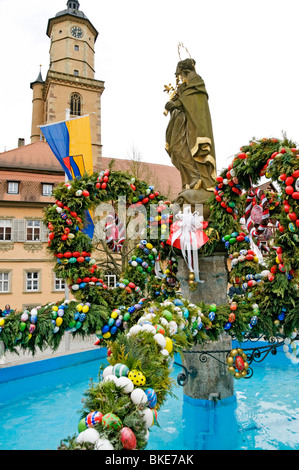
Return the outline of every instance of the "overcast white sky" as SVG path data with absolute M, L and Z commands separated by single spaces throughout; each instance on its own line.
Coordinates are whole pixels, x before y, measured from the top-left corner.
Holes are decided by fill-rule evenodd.
M 178 42 L 183 42 L 195 60 L 197 71 L 203 78 L 210 97 L 209 101 L 213 124 L 218 172 L 226 167 L 235 153 L 253 137 L 281 137 L 283 131 L 295 142 L 299 142 L 299 74 L 298 55 L 299 37 L 298 32 L 299 0 L 184 0 L 153 0 L 149 2 L 133 0 L 80 0 L 80 8 L 100 33 L 96 43 L 96 79 L 105 81 L 105 89 L 102 99 L 102 133 L 103 157 L 127 158 L 133 147 L 140 153 L 144 161 L 169 165 L 170 160 L 164 148 L 166 127 L 169 118 L 162 115 L 167 96 L 163 91 L 164 84 L 174 83 L 174 72 L 179 59 L 177 49 Z M 47 20 L 66 8 L 66 0 L 41 1 L 37 0 L 0 0 L 1 27 L 0 32 L 1 55 L 0 92 L 1 101 L 0 130 L 0 152 L 17 147 L 18 137 L 24 137 L 26 145 L 30 143 L 32 100 L 31 82 L 38 77 L 40 63 L 44 80 L 48 69 L 50 39 L 46 36 Z

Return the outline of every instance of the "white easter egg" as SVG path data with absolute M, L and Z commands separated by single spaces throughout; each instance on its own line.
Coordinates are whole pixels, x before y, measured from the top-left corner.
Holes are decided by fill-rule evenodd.
M 141 416 L 141 417 L 147 429 L 151 427 L 154 423 L 153 413 L 151 409 L 150 408 L 146 408 L 140 412 Z
M 109 382 L 107 381 L 114 382 L 116 385 L 117 383 L 117 377 L 114 375 L 108 375 L 103 378 L 103 383 Z
M 141 331 L 144 331 L 154 334 L 156 333 L 156 330 L 153 325 L 147 324 L 145 324 L 141 326 Z
M 178 327 L 177 323 L 176 322 L 172 320 L 171 322 L 170 320 L 168 327 L 169 327 L 169 331 L 170 335 L 173 335 L 177 333 Z
M 76 440 L 78 443 L 82 443 L 86 442 L 95 443 L 98 439 L 99 441 L 100 436 L 99 432 L 93 428 L 88 428 L 80 433 L 77 437 Z
M 135 325 L 131 327 L 129 331 L 130 335 L 134 335 L 139 333 L 141 330 L 141 326 L 139 325 Z
M 163 349 L 165 348 L 166 344 L 166 340 L 164 336 L 160 333 L 158 333 L 154 335 L 154 338 L 158 345 Z
M 115 382 L 117 386 L 122 388 L 123 393 L 128 394 L 130 394 L 134 389 L 134 385 L 132 381 L 127 377 L 119 377 L 116 382 Z
M 107 366 L 103 371 L 103 377 L 105 377 L 109 375 L 112 375 L 113 367 L 114 366 Z
M 147 403 L 148 399 L 147 400 L 147 396 L 143 390 L 139 388 L 135 388 L 132 392 L 130 396 L 131 399 L 134 404 L 139 405 Z
M 163 349 L 159 352 L 162 352 L 160 353 L 166 357 L 169 356 L 169 352 L 165 349 Z
M 108 439 L 101 438 L 96 441 L 94 446 L 94 450 L 114 450 L 113 446 L 112 445 Z

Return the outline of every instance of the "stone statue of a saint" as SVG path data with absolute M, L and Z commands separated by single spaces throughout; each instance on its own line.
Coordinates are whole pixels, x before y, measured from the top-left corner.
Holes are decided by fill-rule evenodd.
M 174 97 L 167 102 L 165 106 L 166 110 L 170 112 L 170 118 L 166 133 L 166 150 L 171 158 L 173 165 L 179 170 L 182 181 L 182 191 L 195 190 L 202 188 L 205 192 L 214 190 L 216 175 L 216 163 L 214 142 L 211 118 L 208 102 L 208 96 L 203 79 L 196 73 L 194 60 L 190 58 L 178 62 L 176 72 L 178 86 Z

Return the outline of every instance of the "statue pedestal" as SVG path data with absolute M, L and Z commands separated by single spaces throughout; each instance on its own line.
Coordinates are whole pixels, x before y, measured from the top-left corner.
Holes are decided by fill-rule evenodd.
M 228 351 L 232 349 L 231 338 L 228 334 L 223 333 L 217 341 L 211 341 L 201 345 L 196 345 L 189 351 L 182 355 L 182 364 L 191 373 L 188 377 L 188 381 L 184 386 L 184 394 L 189 397 L 196 399 L 217 401 L 216 400 L 227 398 L 234 394 L 234 378 L 227 371 L 226 359 L 227 353 L 218 353 L 215 351 Z M 199 263 L 200 269 L 199 278 L 205 282 L 198 284 L 196 291 L 189 291 L 189 271 L 188 267 L 183 259 L 179 259 L 177 277 L 181 284 L 182 297 L 195 304 L 199 302 L 220 304 L 227 303 L 227 293 L 228 275 L 226 255 L 220 253 L 212 256 L 200 258 Z M 207 351 L 207 354 L 202 354 L 202 351 Z

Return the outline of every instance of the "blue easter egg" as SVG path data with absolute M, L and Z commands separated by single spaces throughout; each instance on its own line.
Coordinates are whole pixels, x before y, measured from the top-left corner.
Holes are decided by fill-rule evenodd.
M 116 333 L 117 329 L 117 327 L 115 326 L 113 326 L 110 331 L 112 335 Z
M 177 306 L 183 306 L 183 302 L 179 299 L 174 299 L 173 302 L 174 305 Z
M 115 326 L 117 327 L 121 327 L 120 326 L 122 322 L 121 320 L 117 319 L 115 322 Z
M 79 316 L 79 322 L 83 323 L 82 322 L 86 319 L 86 314 L 85 313 L 81 313 Z
M 111 318 L 108 320 L 108 325 L 111 326 L 115 325 L 114 324 L 114 320 L 115 319 Z
M 208 316 L 211 321 L 213 321 L 215 318 L 215 312 L 210 312 Z
M 79 286 L 82 290 L 86 285 L 86 283 L 83 282 L 79 284 Z
M 285 317 L 285 313 L 283 312 L 282 312 L 278 315 L 278 319 L 281 321 L 283 321 Z
M 104 334 L 108 332 L 109 332 L 110 329 L 108 325 L 105 325 L 102 329 L 102 334 Z
M 149 388 L 145 390 L 145 393 L 147 397 L 149 407 L 152 408 L 154 408 L 156 406 L 157 402 L 157 397 L 156 392 L 151 388 Z
M 253 316 L 250 321 L 251 325 L 256 325 L 257 321 L 258 321 L 258 317 L 257 316 Z
M 188 309 L 184 307 L 183 310 L 183 315 L 185 319 L 186 317 L 186 320 L 189 316 L 189 312 Z
M 227 330 L 231 328 L 231 324 L 232 323 L 228 322 L 224 325 L 224 330 Z
M 37 316 L 36 315 L 32 315 L 30 318 L 31 323 L 35 324 L 37 321 Z

